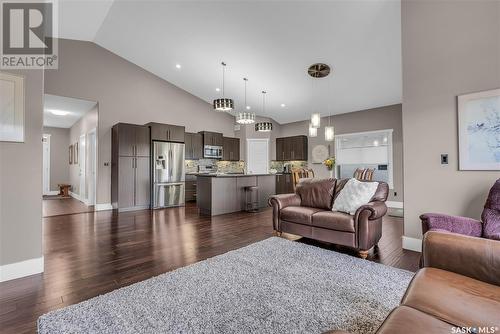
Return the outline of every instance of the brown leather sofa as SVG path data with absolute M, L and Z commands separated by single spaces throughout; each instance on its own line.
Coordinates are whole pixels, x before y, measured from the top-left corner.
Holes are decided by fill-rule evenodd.
M 460 235 L 452 233 L 430 231 L 425 234 L 423 244 L 423 266 L 414 277 L 401 301 L 401 305 L 393 310 L 378 329 L 377 334 L 388 334 L 411 333 L 415 334 L 442 333 L 500 333 L 500 241 Z M 341 334 L 347 332 L 336 330 L 327 333 Z
M 348 180 L 324 179 L 303 179 L 297 186 L 295 193 L 270 196 L 269 205 L 273 207 L 273 228 L 279 235 L 283 232 L 354 248 L 358 250 L 360 257 L 366 258 L 370 249 L 376 246 L 382 235 L 382 217 L 387 213 L 386 201 L 388 194 L 388 184 L 380 182 L 374 196 L 369 203 L 359 208 L 354 215 L 341 212 L 335 212 L 331 211 L 335 199 Z

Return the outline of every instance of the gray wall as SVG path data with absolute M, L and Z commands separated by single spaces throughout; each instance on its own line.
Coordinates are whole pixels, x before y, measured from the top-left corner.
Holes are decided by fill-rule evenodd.
M 25 143 L 14 143 L 0 142 L 0 265 L 8 264 L 35 258 L 42 257 L 42 141 L 43 113 L 43 72 L 39 70 L 23 70 L 7 72 L 25 76 Z
M 335 132 L 337 135 L 341 134 L 388 129 L 393 129 L 393 177 L 394 189 L 390 192 L 388 200 L 395 201 L 403 201 L 403 154 L 401 108 L 401 104 L 388 106 L 332 116 L 330 121 L 335 128 Z M 329 171 L 321 164 L 312 164 L 312 148 L 320 144 L 330 146 L 330 152 L 334 153 L 334 142 L 329 143 L 324 140 L 324 126 L 328 124 L 328 117 L 323 117 L 321 121 L 321 127 L 318 131 L 318 137 L 308 139 L 308 159 L 310 167 L 315 171 L 315 175 L 321 177 L 329 177 Z M 279 136 L 308 135 L 308 130 L 309 120 L 281 125 Z M 395 191 L 398 196 L 393 196 Z
M 499 171 L 458 171 L 457 95 L 485 90 L 500 88 L 500 1 L 402 1 L 403 100 L 403 117 L 405 181 L 405 237 L 421 238 L 419 215 L 425 212 L 438 212 L 479 218 L 488 191 L 496 178 L 500 177 Z M 449 165 L 440 165 L 440 153 L 449 153 Z
M 68 183 L 70 179 L 69 176 L 69 169 L 70 167 L 68 158 L 69 136 L 70 132 L 68 128 L 44 127 L 42 132 L 45 134 L 50 134 L 50 190 L 55 191 L 59 190 L 57 185 L 60 183 Z
M 98 149 L 98 176 L 97 203 L 110 203 L 111 166 L 103 166 L 111 161 L 111 126 L 118 122 L 125 122 L 143 124 L 153 121 L 186 126 L 186 131 L 193 132 L 204 130 L 220 132 L 227 136 L 234 136 L 234 117 L 227 114 L 214 112 L 210 104 L 194 96 L 93 43 L 61 39 L 59 43 L 59 70 L 46 70 L 45 93 L 95 101 L 99 102 Z
M 98 106 L 89 111 L 72 126 L 69 131 L 69 143 L 73 145 L 76 143 L 79 143 L 81 135 L 86 135 L 92 130 L 98 127 Z M 72 187 L 72 192 L 81 196 L 86 195 L 81 193 L 80 186 L 80 159 L 78 164 L 73 164 L 69 165 L 69 173 L 70 183 Z M 88 183 L 86 179 L 86 184 Z

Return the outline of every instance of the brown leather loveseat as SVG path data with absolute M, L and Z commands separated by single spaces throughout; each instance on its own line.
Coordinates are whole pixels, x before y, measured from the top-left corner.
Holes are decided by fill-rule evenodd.
M 425 234 L 423 242 L 423 266 L 414 277 L 401 301 L 401 305 L 393 310 L 377 331 L 378 334 L 393 334 L 408 333 L 417 334 L 440 333 L 500 333 L 500 241 L 479 238 L 444 232 L 430 231 Z M 333 330 L 327 334 L 344 334 L 348 333 L 341 330 Z
M 366 258 L 369 250 L 379 242 L 382 232 L 382 217 L 387 213 L 386 201 L 388 194 L 388 184 L 380 182 L 374 195 L 369 203 L 360 207 L 353 216 L 342 212 L 332 211 L 333 202 L 348 180 L 326 179 L 303 179 L 297 186 L 295 193 L 270 196 L 269 205 L 273 207 L 273 229 L 279 233 L 283 232 L 354 248 L 358 250 L 360 257 Z

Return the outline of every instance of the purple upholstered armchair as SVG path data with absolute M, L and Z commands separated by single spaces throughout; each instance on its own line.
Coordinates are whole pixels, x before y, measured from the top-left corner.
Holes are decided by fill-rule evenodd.
M 466 235 L 476 237 L 481 237 L 489 239 L 500 240 L 500 179 L 498 179 L 490 190 L 490 191 L 481 216 L 482 222 L 471 218 L 452 216 L 441 214 L 427 213 L 420 216 L 422 223 L 422 229 L 424 234 L 430 230 L 439 231 L 444 231 Z

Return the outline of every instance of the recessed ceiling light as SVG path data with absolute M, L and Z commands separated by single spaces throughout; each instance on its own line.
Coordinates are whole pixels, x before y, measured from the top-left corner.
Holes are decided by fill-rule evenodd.
M 59 116 L 64 116 L 69 114 L 69 112 L 61 110 L 52 109 L 48 109 L 46 110 L 54 115 Z
M 179 68 L 180 70 L 181 66 L 180 64 L 176 64 L 175 66 L 178 70 Z
M 220 88 L 216 88 L 216 90 L 215 88 L 216 92 L 220 92 Z
M 387 142 L 388 138 L 387 140 L 387 137 L 384 137 L 383 141 L 386 142 Z
M 375 140 L 373 143 L 374 146 L 378 146 L 379 144 L 378 140 Z
M 247 110 L 250 110 L 251 108 L 248 104 L 246 107 Z
M 287 106 L 283 103 L 282 102 L 281 107 L 285 107 Z

